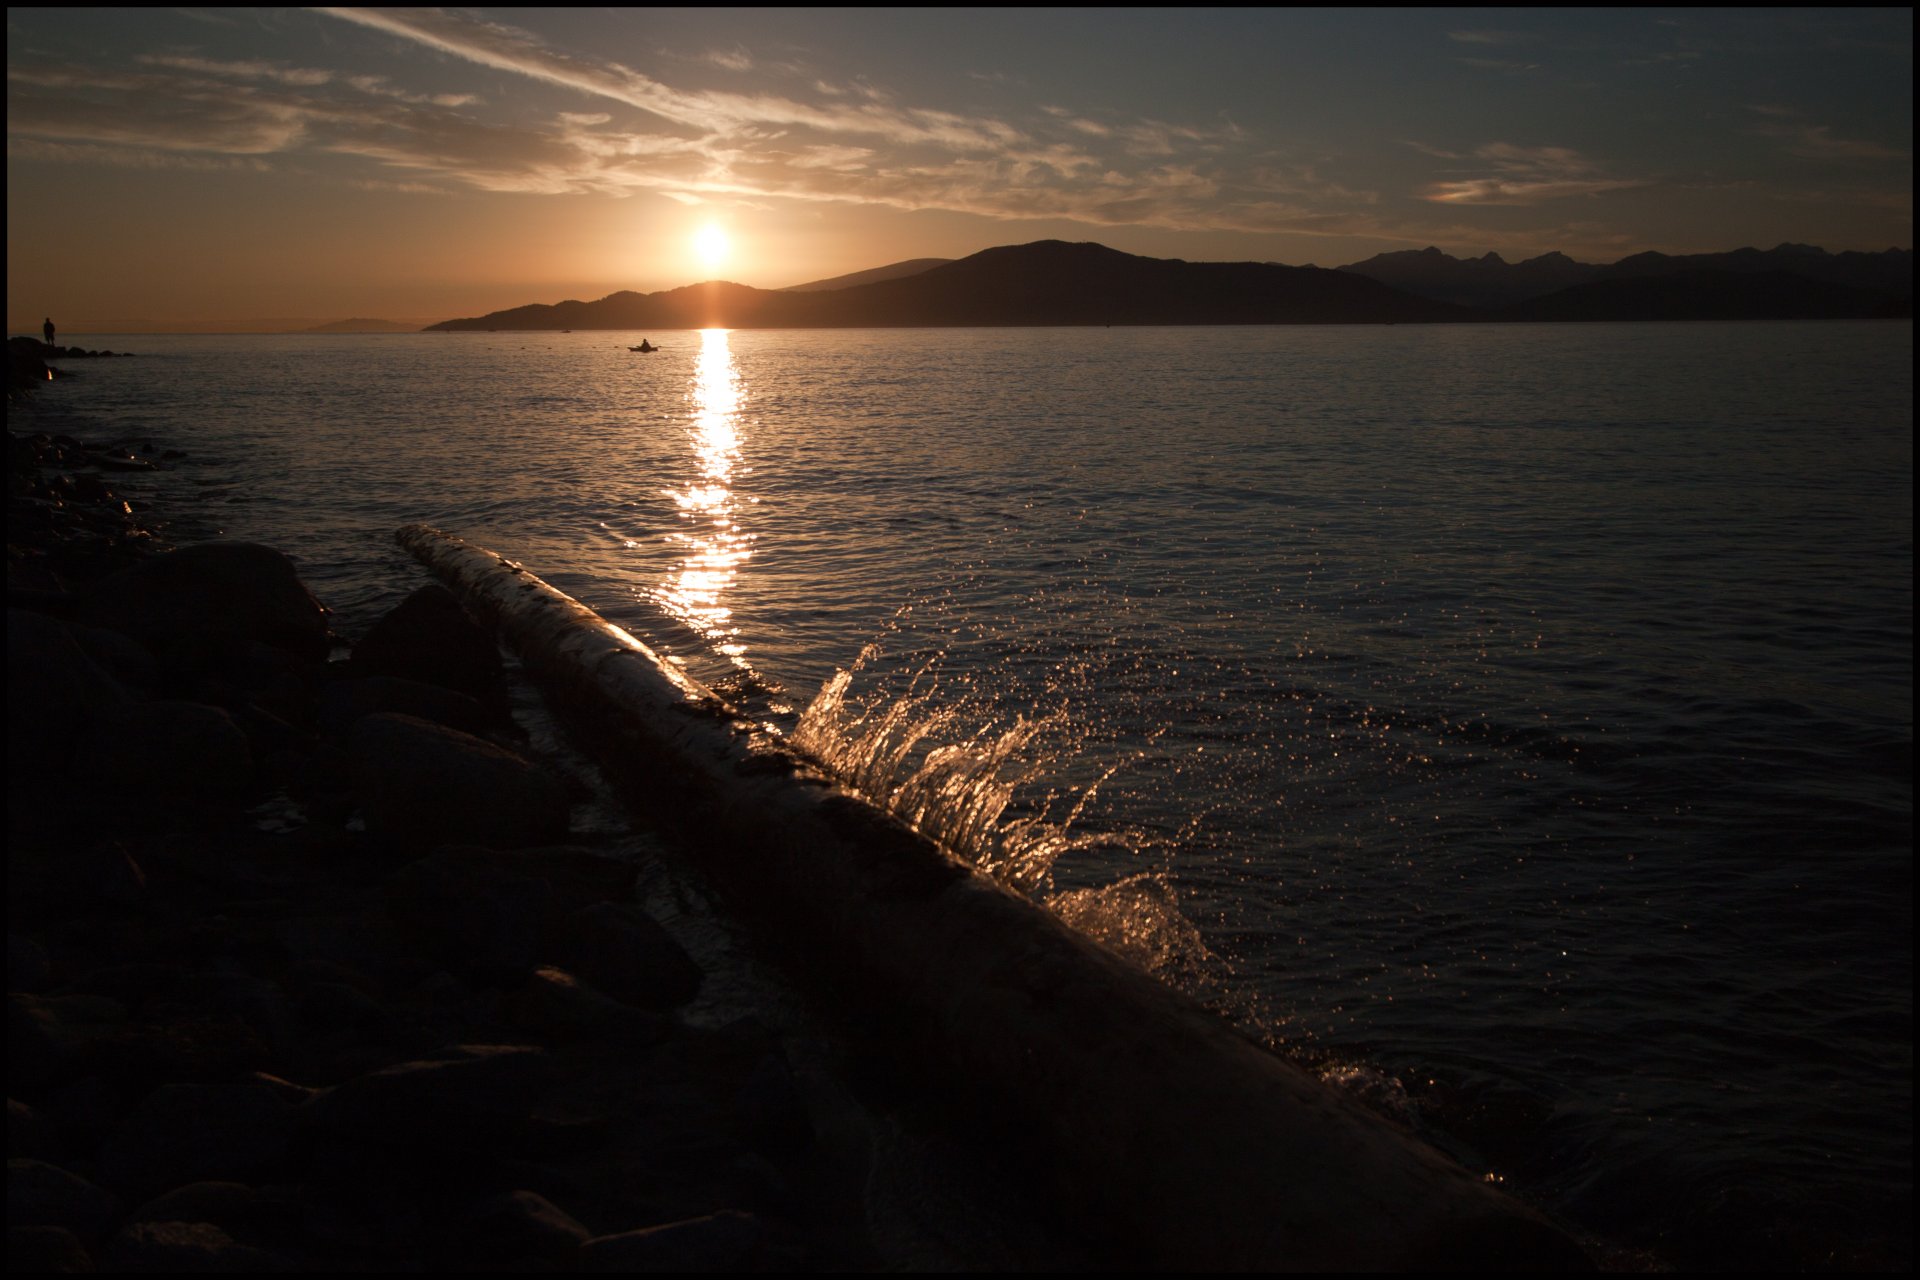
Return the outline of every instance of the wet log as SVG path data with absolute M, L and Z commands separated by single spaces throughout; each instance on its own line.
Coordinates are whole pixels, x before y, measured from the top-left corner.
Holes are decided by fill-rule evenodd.
M 509 560 L 418 524 L 397 537 L 479 617 L 494 624 L 560 709 L 590 719 L 610 781 L 639 793 L 684 830 L 726 900 L 816 994 L 885 1043 L 930 1091 L 988 1132 L 1050 1192 L 1081 1237 L 1127 1266 L 1191 1270 L 1585 1269 L 1585 1255 L 1559 1230 L 1384 1118 L 1242 1036 L 1219 1019 L 844 789 L 770 729 L 749 722 L 646 645 Z

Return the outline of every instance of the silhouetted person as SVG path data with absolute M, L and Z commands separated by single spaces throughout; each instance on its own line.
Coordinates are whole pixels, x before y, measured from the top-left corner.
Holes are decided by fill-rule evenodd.
M 45 319 L 43 326 L 44 340 L 46 345 L 50 347 L 54 345 L 56 329 L 54 324 L 49 317 Z

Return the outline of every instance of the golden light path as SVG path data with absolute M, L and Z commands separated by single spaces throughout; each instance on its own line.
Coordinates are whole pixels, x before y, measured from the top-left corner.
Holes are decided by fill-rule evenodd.
M 698 464 L 698 475 L 685 487 L 665 491 L 677 504 L 685 527 L 671 538 L 685 550 L 658 590 L 663 604 L 696 630 L 742 670 L 749 669 L 726 596 L 752 552 L 752 539 L 738 524 L 740 501 L 734 491 L 735 476 L 740 467 L 739 410 L 742 398 L 740 379 L 729 346 L 729 330 L 701 330 L 701 346 L 688 395 L 693 414 L 688 436 Z

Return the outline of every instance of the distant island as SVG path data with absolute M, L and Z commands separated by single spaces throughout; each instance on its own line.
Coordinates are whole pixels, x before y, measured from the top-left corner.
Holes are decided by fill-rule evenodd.
M 1201 263 L 1130 255 L 1101 245 L 1052 240 L 986 250 L 959 260 L 922 259 L 776 291 L 717 281 L 648 294 L 623 290 L 596 301 L 533 304 L 430 326 L 429 331 L 751 328 L 1445 323 L 1471 321 L 1910 318 L 1911 252 L 1834 255 L 1806 246 L 1679 257 L 1646 253 L 1600 268 L 1553 254 L 1511 266 L 1494 255 L 1462 261 L 1433 249 L 1383 255 L 1336 270 L 1265 263 Z

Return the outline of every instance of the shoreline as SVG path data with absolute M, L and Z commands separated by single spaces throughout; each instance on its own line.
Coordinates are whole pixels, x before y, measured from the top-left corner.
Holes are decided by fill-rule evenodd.
M 438 586 L 423 586 L 339 660 L 326 613 L 278 551 L 232 542 L 175 549 L 108 482 L 111 466 L 151 470 L 159 456 L 9 432 L 9 1261 L 26 1270 L 881 1269 L 859 1183 L 867 1119 L 820 1067 L 752 1017 L 705 1029 L 681 1016 L 707 976 L 634 897 L 641 869 L 568 825 L 580 786 L 556 775 L 513 722 L 498 651 Z

